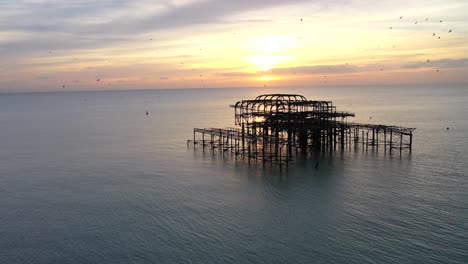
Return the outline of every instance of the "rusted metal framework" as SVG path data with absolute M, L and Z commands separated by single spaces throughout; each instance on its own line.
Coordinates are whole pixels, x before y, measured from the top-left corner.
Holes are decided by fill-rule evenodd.
M 342 149 L 347 146 L 363 146 L 366 150 L 370 147 L 391 152 L 397 149 L 401 155 L 403 150 L 407 150 L 411 153 L 414 128 L 347 122 L 348 117 L 354 117 L 354 113 L 338 111 L 331 101 L 323 101 L 307 100 L 304 96 L 295 94 L 266 94 L 259 96 L 252 100 L 243 100 L 231 105 L 235 111 L 235 122 L 236 128 L 195 128 L 193 132 L 193 140 L 188 140 L 187 144 L 195 149 L 199 147 L 204 151 L 219 152 L 224 155 L 233 154 L 236 158 L 245 158 L 250 162 L 254 161 L 259 162 L 288 166 L 296 155 L 306 155 L 312 151 L 333 151 L 340 145 Z

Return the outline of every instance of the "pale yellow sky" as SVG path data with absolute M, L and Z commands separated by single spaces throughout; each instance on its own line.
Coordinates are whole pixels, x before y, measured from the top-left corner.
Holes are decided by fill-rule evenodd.
M 149 89 L 215 87 L 302 86 L 443 83 L 467 83 L 468 55 L 468 22 L 466 1 L 385 1 L 379 4 L 372 1 L 291 1 L 287 2 L 274 0 L 256 1 L 155 1 L 82 1 L 14 1 L 0 4 L 0 52 L 3 62 L 0 66 L 0 92 L 20 91 Z

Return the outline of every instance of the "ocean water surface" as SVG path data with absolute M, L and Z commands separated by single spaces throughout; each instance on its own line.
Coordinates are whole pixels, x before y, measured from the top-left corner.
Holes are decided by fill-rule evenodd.
M 468 86 L 360 87 L 213 89 L 0 94 L 0 263 L 468 263 Z M 186 140 L 191 138 L 194 127 L 234 127 L 233 110 L 229 105 L 265 93 L 297 93 L 316 100 L 332 100 L 338 109 L 357 113 L 353 121 L 415 127 L 413 153 L 400 156 L 373 150 L 351 149 L 295 161 L 287 172 L 242 161 L 187 149 Z M 319 169 L 313 168 L 319 160 Z

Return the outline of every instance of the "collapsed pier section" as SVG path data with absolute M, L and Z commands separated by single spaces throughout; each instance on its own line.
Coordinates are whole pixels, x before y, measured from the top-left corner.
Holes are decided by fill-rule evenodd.
M 230 106 L 235 109 L 234 122 L 237 127 L 233 128 L 195 128 L 193 132 L 193 139 L 187 141 L 188 146 L 205 151 L 218 152 L 224 155 L 234 155 L 236 159 L 247 159 L 249 163 L 253 161 L 287 166 L 298 155 L 306 155 L 313 151 L 334 151 L 339 147 L 343 148 L 347 147 L 380 148 L 391 153 L 397 151 L 401 154 L 403 150 L 408 150 L 411 154 L 414 128 L 348 122 L 348 118 L 355 117 L 354 113 L 342 111 L 338 111 L 331 101 L 325 101 L 307 100 L 304 96 L 295 94 L 267 94 L 259 96 L 252 100 L 242 100 Z

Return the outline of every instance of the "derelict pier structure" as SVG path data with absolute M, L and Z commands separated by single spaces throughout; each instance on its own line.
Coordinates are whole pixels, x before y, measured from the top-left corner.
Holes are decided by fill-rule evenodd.
M 223 155 L 234 155 L 236 159 L 246 159 L 250 162 L 260 162 L 264 164 L 276 164 L 280 166 L 287 166 L 297 155 L 306 155 L 313 151 L 334 151 L 338 147 L 343 148 L 352 146 L 356 147 L 380 149 L 388 153 L 407 151 L 411 154 L 414 128 L 409 128 L 394 126 L 348 122 L 348 118 L 353 117 L 355 113 L 338 111 L 331 101 L 323 101 L 307 100 L 304 96 L 295 94 L 267 94 L 259 96 L 252 100 L 243 100 L 231 105 L 235 111 L 235 128 L 193 128 L 193 138 L 187 141 L 187 146 L 206 151 L 217 152 Z

